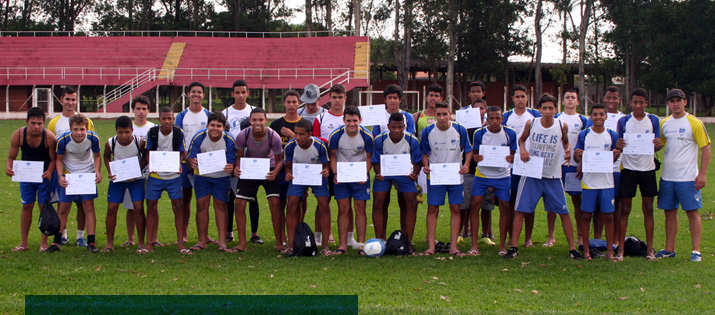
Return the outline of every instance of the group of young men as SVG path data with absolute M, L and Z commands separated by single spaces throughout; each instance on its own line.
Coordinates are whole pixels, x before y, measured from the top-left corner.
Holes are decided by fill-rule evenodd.
M 672 115 L 662 121 L 647 112 L 647 92 L 638 88 L 630 93 L 631 115 L 618 112 L 621 96 L 617 87 L 608 87 L 602 105 L 591 106 L 588 117 L 577 113 L 579 94 L 571 89 L 564 94 L 564 111 L 558 114 L 556 98 L 548 94 L 541 95 L 534 109 L 528 108 L 527 88 L 520 84 L 512 88 L 513 109 L 504 113 L 499 106 L 487 106 L 485 84 L 477 81 L 469 85 L 470 108 L 479 108 L 483 127 L 468 129 L 454 121 L 439 84 L 428 87 L 425 110 L 411 114 L 400 109 L 404 92 L 394 84 L 384 90 L 387 125 L 363 127 L 361 112 L 356 106 L 346 106 L 346 89 L 338 84 L 329 89 L 329 110 L 318 106 L 320 91 L 316 85 L 307 85 L 302 96 L 292 89 L 283 94 L 285 116 L 269 124 L 265 110 L 247 105 L 248 87 L 242 79 L 233 83 L 234 104 L 222 112 L 211 113 L 202 106 L 204 86 L 196 81 L 189 86 L 190 106 L 175 117 L 172 108 L 162 107 L 158 127 L 146 121 L 150 101 L 143 95 L 132 100 L 135 122 L 124 115 L 115 121 L 116 136 L 106 141 L 103 158 L 109 173 L 106 252 L 114 250 L 114 234 L 119 203 L 134 209 L 127 212 L 128 241 L 124 245 L 138 244 L 137 253 L 148 253 L 161 244 L 157 239 L 159 198 L 167 190 L 174 214 L 178 250 L 185 255 L 208 248 L 207 243 L 216 243 L 221 252 L 239 252 L 247 250 L 246 205 L 250 205 L 252 243 L 263 243 L 258 234 L 258 191 L 261 186 L 265 189 L 278 251 L 290 255 L 296 226 L 305 219 L 309 188 L 317 200 L 315 219 L 316 240 L 325 256 L 345 254 L 349 246 L 362 252 L 367 233 L 367 201 L 372 199 L 372 219 L 376 238 L 386 239 L 391 186 L 396 187 L 400 212 L 400 229 L 412 244 L 421 192 L 427 194 L 426 238 L 428 245 L 422 255 L 432 255 L 441 250 L 457 256 L 479 256 L 478 242 L 494 245 L 490 211 L 499 205 L 499 256 L 516 258 L 522 227 L 525 232 L 524 247 L 531 247 L 535 208 L 541 198 L 548 216 L 548 237 L 543 246 L 553 246 L 556 215 L 560 216 L 572 259 L 588 258 L 601 252 L 589 250 L 590 226 L 593 218 L 595 238 L 600 238 L 605 225 L 608 259 L 622 261 L 628 217 L 637 186 L 641 190 L 648 248 L 647 259 L 674 257 L 678 222 L 677 209 L 682 206 L 688 215 L 693 243 L 691 260 L 699 261 L 701 193 L 710 157 L 710 140 L 702 122 L 685 111 L 687 100 L 682 90 L 673 89 L 666 95 Z M 65 174 L 95 173 L 97 183 L 101 182 L 100 143 L 91 121 L 75 113 L 76 91 L 67 87 L 62 94 L 64 112 L 49 122 L 50 131 L 43 128 L 45 113 L 35 107 L 28 111 L 27 125 L 13 133 L 6 174 L 13 176 L 12 164 L 20 150 L 24 160 L 45 162 L 44 183 L 21 183 L 23 206 L 21 225 L 22 242 L 14 250 L 26 250 L 33 205 L 50 202 L 54 178 L 58 182 L 59 213 L 64 230 L 72 203 L 77 202 L 79 228 L 88 232 L 86 243 L 90 252 L 96 252 L 94 202 L 97 194 L 67 195 Z M 174 172 L 149 172 L 149 155 L 167 151 L 180 152 L 181 166 Z M 137 157 L 144 176 L 117 183 L 109 162 Z M 666 215 L 666 249 L 653 252 L 653 197 Z M 663 164 L 655 162 L 654 154 L 628 153 L 628 140 L 652 133 L 653 153 L 665 148 Z M 270 168 L 264 179 L 242 178 L 241 158 L 270 159 Z M 382 159 L 400 155 L 411 162 L 409 175 L 383 176 Z M 436 240 L 437 217 L 446 198 L 450 213 L 450 241 L 446 245 Z M 213 173 L 200 172 L 197 155 L 210 152 L 222 152 L 227 163 Z M 357 182 L 339 182 L 338 163 L 364 164 L 367 174 Z M 295 184 L 296 167 L 314 163 L 322 179 L 321 185 Z M 588 159 L 602 152 L 613 152 L 613 173 L 592 172 Z M 197 244 L 185 249 L 193 194 L 196 200 Z M 529 165 L 531 158 L 541 163 L 541 176 L 520 176 L 512 173 L 517 164 Z M 337 201 L 338 248 L 332 253 L 330 197 Z M 459 183 L 441 184 L 444 173 L 432 168 L 458 165 Z M 56 235 L 50 247 L 44 237 L 40 248 L 49 252 L 57 251 L 67 242 L 66 231 Z M 219 240 L 208 237 L 209 206 L 212 197 Z M 571 195 L 576 221 L 576 237 L 565 196 L 566 191 Z M 232 217 L 235 211 L 238 245 L 230 249 L 227 244 L 233 240 Z M 471 235 L 471 248 L 464 253 L 459 250 L 458 243 Z M 497 147 L 506 147 L 502 162 L 491 160 Z M 660 191 L 656 182 L 656 164 L 662 164 Z M 583 258 L 576 247 L 577 243 L 584 245 Z M 78 231 L 78 245 L 85 236 Z M 698 151 L 703 155 L 698 169 Z M 482 219 L 482 235 L 477 233 Z

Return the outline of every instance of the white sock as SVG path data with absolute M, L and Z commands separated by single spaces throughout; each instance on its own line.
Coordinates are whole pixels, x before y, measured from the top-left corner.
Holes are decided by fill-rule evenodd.
M 353 240 L 354 240 L 354 232 L 347 232 L 347 237 L 350 241 L 350 239 Z
M 62 233 L 64 239 L 65 238 L 66 240 L 67 236 L 67 229 L 64 229 Z
M 322 239 L 322 232 L 315 232 L 315 238 L 317 242 L 320 242 Z
M 86 231 L 82 230 L 78 230 L 77 233 L 77 238 L 83 238 L 84 236 L 84 232 Z

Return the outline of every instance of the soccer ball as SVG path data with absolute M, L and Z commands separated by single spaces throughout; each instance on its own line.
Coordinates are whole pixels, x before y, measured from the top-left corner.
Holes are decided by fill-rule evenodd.
M 366 256 L 369 257 L 375 258 L 383 255 L 385 251 L 385 243 L 382 239 L 372 238 L 365 243 L 363 250 L 364 251 Z

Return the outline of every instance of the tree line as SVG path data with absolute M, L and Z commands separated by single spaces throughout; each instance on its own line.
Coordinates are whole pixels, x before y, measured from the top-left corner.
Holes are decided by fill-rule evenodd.
M 622 80 L 627 91 L 637 86 L 661 93 L 676 87 L 699 94 L 701 109 L 712 110 L 715 91 L 715 20 L 715 2 L 708 0 L 436 0 L 308 0 L 296 4 L 283 0 L 112 0 L 104 1 L 82 0 L 3 0 L 0 17 L 3 30 L 39 30 L 74 31 L 81 28 L 96 31 L 184 30 L 257 32 L 351 30 L 357 34 L 370 36 L 372 44 L 371 58 L 374 70 L 385 69 L 406 89 L 416 67 L 428 70 L 431 80 L 447 80 L 447 95 L 453 95 L 452 83 L 493 78 L 506 82 L 518 80 L 533 82 L 537 93 L 541 92 L 543 43 L 548 30 L 558 30 L 558 37 L 548 39 L 561 42 L 563 68 L 551 69 L 551 76 L 562 85 L 574 81 L 565 75 L 566 64 L 579 64 L 579 83 L 582 90 L 588 82 L 600 81 L 605 84 L 616 78 Z M 530 75 L 526 78 L 511 78 L 509 59 L 513 56 L 526 56 L 530 61 Z M 292 18 L 298 12 L 305 16 L 303 23 L 297 24 Z M 446 65 L 447 72 L 439 75 Z

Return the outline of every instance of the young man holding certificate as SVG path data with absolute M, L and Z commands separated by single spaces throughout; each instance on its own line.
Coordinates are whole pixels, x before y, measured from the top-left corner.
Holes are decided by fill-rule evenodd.
M 516 143 L 517 135 L 513 129 L 501 125 L 503 119 L 501 107 L 496 106 L 489 106 L 487 113 L 487 126 L 479 129 L 474 133 L 473 146 L 473 157 L 476 168 L 470 193 L 471 197 L 471 206 L 472 238 L 472 246 L 466 255 L 479 256 L 477 235 L 479 224 L 479 211 L 483 204 L 483 200 L 489 189 L 493 189 L 493 195 L 499 199 L 500 222 L 499 256 L 503 256 L 507 253 L 505 245 L 507 233 L 511 224 L 511 214 L 509 210 L 510 184 L 511 177 L 509 164 L 513 162 L 515 153 L 517 149 Z
M 654 198 L 658 193 L 656 178 L 656 167 L 654 157 L 654 153 L 662 148 L 659 119 L 656 115 L 648 114 L 645 110 L 648 105 L 648 95 L 646 91 L 640 88 L 636 88 L 630 93 L 632 113 L 619 119 L 617 132 L 619 136 L 617 146 L 622 152 L 621 158 L 622 166 L 618 196 L 621 198 L 621 207 L 619 216 L 615 220 L 617 224 L 616 231 L 616 240 L 625 240 L 628 223 L 628 218 L 632 208 L 632 199 L 636 194 L 636 189 L 640 186 L 646 236 L 647 252 L 646 259 L 651 260 L 655 259 L 653 248 L 653 235 L 654 227 L 653 204 Z M 616 257 L 622 259 L 624 255 L 624 246 L 620 246 Z M 630 150 L 644 147 L 646 150 Z
M 69 120 L 70 130 L 61 136 L 57 142 L 57 153 L 56 170 L 59 175 L 59 203 L 58 212 L 63 230 L 66 226 L 68 216 L 73 202 L 81 202 L 84 210 L 88 235 L 87 240 L 87 251 L 94 253 L 98 252 L 95 242 L 96 219 L 94 209 L 94 199 L 97 198 L 96 185 L 102 181 L 101 170 L 99 136 L 95 133 L 88 130 L 89 121 L 84 115 L 73 115 Z M 53 252 L 61 250 L 62 234 L 56 234 L 52 245 L 45 252 Z M 72 177 L 71 181 L 66 177 Z
M 398 193 L 404 196 L 404 206 L 400 205 L 400 230 L 407 235 L 409 241 L 412 242 L 417 212 L 417 192 L 416 181 L 421 169 L 422 154 L 419 142 L 413 134 L 405 131 L 405 116 L 400 113 L 392 113 L 388 120 L 388 130 L 376 136 L 372 158 L 372 163 L 376 174 L 373 183 L 373 194 L 374 198 L 372 215 L 376 238 L 384 239 L 388 238 L 386 233 L 388 214 L 388 198 L 392 184 L 396 185 Z
M 145 141 L 133 134 L 133 127 L 131 119 L 126 116 L 120 116 L 115 122 L 116 135 L 106 141 L 104 152 L 104 163 L 107 168 L 110 181 L 107 194 L 107 200 L 108 206 L 106 220 L 107 243 L 103 251 L 108 252 L 114 251 L 114 238 L 118 207 L 124 201 L 125 191 L 129 192 L 133 208 L 132 213 L 135 217 L 139 240 L 137 253 L 145 253 L 152 249 L 151 245 L 144 249 L 145 223 L 143 213 L 143 208 L 145 189 L 142 171 L 146 161 L 142 158 L 145 145 Z
M 285 180 L 290 182 L 287 193 L 287 213 L 286 217 L 287 235 L 289 242 L 294 242 L 296 226 L 302 221 L 302 216 L 299 210 L 299 204 L 310 187 L 318 202 L 316 216 L 321 215 L 316 227 L 316 231 L 319 227 L 324 231 L 329 231 L 330 219 L 328 214 L 330 195 L 328 188 L 329 164 L 327 145 L 321 140 L 312 136 L 312 126 L 307 120 L 301 119 L 295 124 L 295 138 L 288 143 L 285 148 L 285 167 L 286 175 Z M 322 233 L 322 255 L 327 256 L 331 254 L 329 247 L 329 233 Z
M 519 140 L 520 162 L 515 160 L 515 170 L 524 166 L 530 169 L 541 168 L 541 174 L 535 174 L 537 178 L 522 175 L 518 187 L 516 205 L 516 212 L 513 222 L 511 238 L 511 247 L 503 258 L 515 258 L 518 254 L 518 242 L 526 214 L 533 214 L 540 199 L 544 197 L 544 207 L 546 211 L 557 213 L 561 218 L 562 225 L 569 245 L 569 257 L 573 259 L 581 259 L 581 255 L 576 249 L 574 239 L 572 223 L 566 202 L 561 178 L 561 164 L 562 158 L 559 154 L 562 146 L 564 153 L 563 160 L 569 161 L 571 151 L 567 136 L 568 132 L 568 125 L 555 118 L 557 99 L 546 93 L 540 97 L 537 107 L 542 116 L 526 122 Z M 535 161 L 543 160 L 539 165 L 530 165 L 526 163 L 533 157 Z
M 45 202 L 49 201 L 53 189 L 52 185 L 55 166 L 56 155 L 55 151 L 56 139 L 52 132 L 44 128 L 45 114 L 40 107 L 32 107 L 27 111 L 26 126 L 18 129 L 12 134 L 6 167 L 6 175 L 13 177 L 13 181 L 20 180 L 20 187 L 22 207 L 20 222 L 21 236 L 21 243 L 11 250 L 15 252 L 20 252 L 28 249 L 28 235 L 32 219 L 32 212 L 36 199 L 40 210 Z M 47 236 L 43 232 L 40 248 L 40 252 L 47 248 Z M 18 152 L 22 153 L 21 161 L 16 161 Z M 28 166 L 33 166 L 35 170 L 31 172 Z M 14 168 L 17 162 L 19 168 Z M 34 180 L 25 180 L 32 177 Z
M 578 163 L 582 172 L 582 219 L 576 223 L 581 225 L 584 259 L 591 260 L 591 255 L 589 245 L 590 232 L 589 230 L 593 213 L 597 210 L 596 206 L 600 204 L 601 219 L 605 222 L 607 255 L 608 260 L 619 261 L 623 258 L 614 258 L 613 252 L 614 230 L 614 214 L 615 209 L 614 200 L 614 183 L 610 164 L 618 158 L 620 151 L 616 147 L 618 136 L 615 131 L 605 128 L 604 124 L 607 114 L 604 105 L 595 105 L 591 107 L 590 117 L 593 125 L 589 128 L 580 132 L 578 138 L 573 158 Z M 609 158 L 603 161 L 596 161 L 598 154 Z M 599 166 L 605 166 L 604 170 L 597 172 L 592 169 Z
M 363 255 L 362 248 L 364 246 L 367 221 L 366 214 L 366 201 L 370 199 L 370 182 L 369 173 L 372 166 L 372 156 L 374 144 L 372 134 L 360 124 L 362 120 L 360 111 L 354 106 L 345 108 L 343 117 L 344 125 L 332 132 L 329 141 L 329 148 L 331 169 L 336 175 L 334 179 L 335 186 L 334 191 L 334 197 L 338 204 L 338 224 L 340 245 L 335 254 L 346 254 L 348 238 L 347 234 L 352 214 L 350 210 L 351 204 L 351 199 L 354 199 L 354 207 L 356 215 L 356 222 L 358 233 L 358 240 L 359 252 Z
M 424 173 L 428 175 L 428 195 L 427 231 L 428 249 L 421 255 L 433 255 L 435 251 L 435 236 L 439 207 L 444 204 L 447 192 L 449 197 L 449 207 L 451 215 L 450 254 L 461 256 L 465 255 L 457 248 L 457 241 L 460 228 L 460 206 L 464 201 L 462 181 L 463 182 L 462 174 L 467 174 L 472 158 L 472 147 L 468 138 L 467 131 L 463 126 L 450 120 L 451 114 L 447 103 L 441 102 L 435 105 L 436 123 L 428 126 L 422 132 L 421 148 L 424 155 L 422 161 Z M 462 164 L 462 152 L 466 153 L 464 163 Z
M 512 110 L 508 111 L 503 114 L 503 120 L 502 124 L 513 129 L 520 138 L 525 127 L 526 123 L 537 117 L 541 117 L 540 111 L 530 108 L 526 108 L 529 101 L 527 87 L 521 84 L 516 84 L 512 89 L 511 94 L 514 107 Z M 511 178 L 510 212 L 513 219 L 515 215 L 515 205 L 517 198 L 518 186 L 521 176 L 512 174 Z M 532 234 L 534 223 L 534 213 L 524 213 L 526 224 L 524 247 L 533 247 L 531 234 Z M 512 173 L 514 169 L 512 167 Z
M 184 160 L 186 156 L 184 145 L 184 135 L 182 130 L 174 124 L 174 114 L 171 107 L 163 106 L 160 112 L 160 126 L 155 126 L 149 130 L 146 145 L 148 166 L 150 174 L 147 180 L 147 187 L 145 195 L 147 208 L 146 219 L 146 240 L 156 239 L 158 231 L 158 201 L 165 190 L 171 202 L 172 209 L 175 216 L 175 223 L 178 251 L 183 254 L 191 254 L 192 252 L 184 247 L 185 234 L 182 203 L 182 191 L 180 174 L 182 170 L 180 161 Z M 143 220 L 144 213 L 141 213 L 142 218 L 137 218 L 137 221 Z M 173 156 L 173 161 L 167 157 Z
M 278 175 L 283 167 L 283 149 L 281 139 L 277 132 L 266 127 L 267 117 L 265 110 L 261 108 L 254 108 L 249 117 L 251 126 L 241 131 L 235 140 L 236 156 L 235 161 L 234 176 L 240 179 L 235 194 L 236 221 L 239 243 L 234 249 L 238 251 L 246 251 L 246 215 L 245 210 L 247 202 L 252 201 L 257 202 L 256 195 L 260 186 L 264 188 L 269 205 L 276 241 L 275 248 L 281 252 L 285 250 L 284 242 L 286 241 L 283 227 L 285 223 L 285 218 L 282 211 L 279 207 L 280 185 Z
M 188 87 L 189 107 L 177 115 L 175 121 L 176 125 L 184 131 L 184 144 L 185 148 L 189 147 L 194 136 L 201 130 L 206 128 L 208 123 L 207 120 L 209 115 L 209 111 L 203 107 L 202 102 L 204 98 L 204 85 L 199 82 L 192 82 Z M 184 161 L 182 165 L 181 179 L 183 200 L 182 199 L 184 236 L 187 238 L 188 226 L 191 210 L 191 201 L 193 193 L 194 175 L 194 171 L 189 164 Z M 209 238 L 208 243 L 216 243 L 214 239 Z
M 233 171 L 236 153 L 234 139 L 225 129 L 226 120 L 222 113 L 215 111 L 208 116 L 207 124 L 208 128 L 201 130 L 192 138 L 187 159 L 188 166 L 194 170 L 194 185 L 197 206 L 196 221 L 199 239 L 198 243 L 191 247 L 191 251 L 199 251 L 207 248 L 206 244 L 210 241 L 208 235 L 209 215 L 208 210 L 212 195 L 216 223 L 219 236 L 218 243 L 220 252 L 235 252 L 226 246 L 227 224 L 227 213 L 226 204 L 228 197 L 230 182 L 230 175 Z

